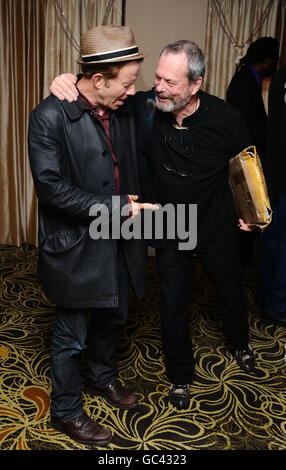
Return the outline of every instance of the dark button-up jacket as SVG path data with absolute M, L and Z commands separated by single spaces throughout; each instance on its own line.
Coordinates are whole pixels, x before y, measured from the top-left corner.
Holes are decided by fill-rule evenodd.
M 227 102 L 237 109 L 239 110 L 249 129 L 253 142 L 253 146 L 255 144 L 262 160 L 264 158 L 268 123 L 268 119 L 264 105 L 262 94 L 262 87 L 251 70 L 249 66 L 245 66 L 235 74 L 231 81 L 227 91 Z
M 39 279 L 49 299 L 55 304 L 71 308 L 89 308 L 116 307 L 118 303 L 117 262 L 117 240 L 91 237 L 90 228 L 96 213 L 95 207 L 104 207 L 108 209 L 110 230 L 114 219 L 124 223 L 128 216 L 128 211 L 122 215 L 122 208 L 128 204 L 127 194 L 140 194 L 133 113 L 126 103 L 110 116 L 110 134 L 120 174 L 120 196 L 116 196 L 116 187 L 114 167 L 111 150 L 108 145 L 103 127 L 83 101 L 79 99 L 72 103 L 61 101 L 51 95 L 33 110 L 30 117 L 28 137 L 30 163 L 39 203 L 39 260 L 38 265 Z M 145 243 L 140 240 L 121 240 L 134 289 L 139 298 L 143 296 L 145 275 Z

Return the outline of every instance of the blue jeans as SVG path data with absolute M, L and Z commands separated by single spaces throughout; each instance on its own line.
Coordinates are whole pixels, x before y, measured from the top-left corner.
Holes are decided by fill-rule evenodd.
M 261 245 L 260 272 L 260 284 L 259 288 L 266 310 L 279 319 L 286 320 L 286 194 L 281 194 L 278 199 L 277 204 L 273 205 L 273 217 L 272 222 L 263 233 Z
M 126 323 L 128 314 L 128 301 L 130 282 L 128 269 L 122 252 L 118 248 L 118 272 L 119 304 L 118 308 L 107 308 L 88 310 L 65 309 L 57 305 L 54 331 L 51 343 L 51 377 L 52 381 L 51 404 L 51 415 L 63 421 L 67 421 L 83 415 L 83 405 L 81 391 L 81 353 L 85 351 L 86 369 L 86 378 L 98 386 L 102 387 L 115 381 L 117 373 L 117 366 L 115 352 L 123 328 Z

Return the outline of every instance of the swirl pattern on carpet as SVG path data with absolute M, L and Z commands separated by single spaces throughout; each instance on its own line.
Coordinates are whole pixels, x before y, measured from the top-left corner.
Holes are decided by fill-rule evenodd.
M 166 375 L 162 352 L 159 313 L 159 287 L 154 259 L 150 256 L 148 264 L 148 290 L 144 300 L 139 302 L 131 292 L 129 318 L 118 349 L 119 378 L 123 384 L 134 389 L 139 397 L 139 406 L 132 410 L 118 410 L 111 407 L 102 397 L 94 398 L 83 389 L 85 408 L 90 416 L 112 430 L 113 440 L 105 449 L 142 450 L 286 450 L 286 376 L 285 353 L 286 329 L 262 321 L 255 300 L 256 269 L 250 269 L 245 273 L 244 285 L 249 311 L 251 345 L 255 352 L 257 365 L 254 373 L 247 374 L 240 370 L 230 351 L 221 331 L 219 308 L 212 288 L 205 275 L 199 260 L 195 260 L 192 278 L 192 299 L 190 325 L 192 330 L 196 365 L 195 377 L 191 389 L 191 401 L 189 409 L 178 411 L 166 401 L 169 385 Z M 53 306 L 47 299 L 37 281 L 36 271 L 37 249 L 29 246 L 18 248 L 10 246 L 0 246 L 0 449 L 5 450 L 54 450 L 89 449 L 50 427 L 49 396 L 51 389 L 49 370 L 49 347 L 54 321 Z

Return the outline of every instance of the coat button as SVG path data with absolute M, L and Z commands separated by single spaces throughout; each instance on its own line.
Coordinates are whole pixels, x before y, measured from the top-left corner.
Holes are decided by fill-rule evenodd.
M 109 184 L 109 182 L 107 181 L 105 181 L 101 184 L 105 187 L 107 187 Z
M 107 157 L 108 155 L 108 153 L 105 149 L 102 153 L 103 158 L 104 157 Z

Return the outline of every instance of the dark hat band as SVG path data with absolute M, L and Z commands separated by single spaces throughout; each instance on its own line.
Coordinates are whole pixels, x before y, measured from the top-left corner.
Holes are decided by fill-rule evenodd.
M 116 51 L 107 53 L 88 56 L 84 56 L 82 57 L 82 61 L 86 63 L 99 61 L 124 57 L 137 54 L 139 51 L 137 46 L 134 47 L 120 50 L 121 51 Z

